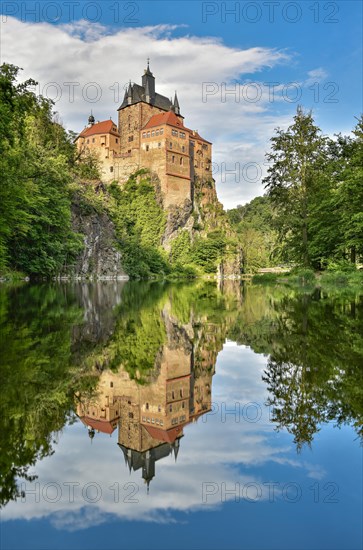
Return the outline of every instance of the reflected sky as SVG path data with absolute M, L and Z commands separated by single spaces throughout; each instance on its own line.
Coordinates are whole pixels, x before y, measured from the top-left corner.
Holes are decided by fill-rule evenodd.
M 355 430 L 351 426 L 335 427 L 333 421 L 325 423 L 316 435 L 312 447 L 304 446 L 298 454 L 292 436 L 284 430 L 276 432 L 271 408 L 266 405 L 269 395 L 263 375 L 268 363 L 267 355 L 256 353 L 247 345 L 239 345 L 226 337 L 214 367 L 210 408 L 193 422 L 184 423 L 177 458 L 172 451 L 155 463 L 155 472 L 148 491 L 140 469 L 130 471 L 119 443 L 119 430 L 126 430 L 126 423 L 119 421 L 118 427 L 111 434 L 95 431 L 92 438 L 76 401 L 77 420 L 63 428 L 56 436 L 55 453 L 42 459 L 30 468 L 29 473 L 38 475 L 34 482 L 22 481 L 23 496 L 9 503 L 2 511 L 1 547 L 5 549 L 120 548 L 233 549 L 237 548 L 356 549 L 361 547 L 362 479 L 362 450 Z M 168 331 L 160 361 L 167 356 L 165 350 L 175 350 L 175 341 L 185 350 L 185 346 L 175 334 Z M 163 371 L 162 365 L 158 376 L 146 384 L 157 384 Z M 111 372 L 105 368 L 101 374 L 101 378 Z M 99 390 L 94 399 L 103 400 Z M 188 323 L 179 322 L 179 327 L 187 327 Z M 140 408 L 140 420 L 146 414 Z
M 315 442 L 313 450 L 305 450 L 298 456 L 291 442 L 291 436 L 274 433 L 269 420 L 269 409 L 263 406 L 267 391 L 260 378 L 266 359 L 247 349 L 228 343 L 218 357 L 216 374 L 213 380 L 213 400 L 220 408 L 187 428 L 176 463 L 173 454 L 157 464 L 157 473 L 148 494 L 139 472 L 129 472 L 117 443 L 117 437 L 99 433 L 91 442 L 85 427 L 81 422 L 67 428 L 60 436 L 56 453 L 37 464 L 40 502 L 35 503 L 34 484 L 25 483 L 25 502 L 11 502 L 2 513 L 2 539 L 4 548 L 100 548 L 102 544 L 106 548 L 170 548 L 170 538 L 176 538 L 173 547 L 182 549 L 196 543 L 201 548 L 270 548 L 271 535 L 281 548 L 360 548 L 359 527 L 361 505 L 358 494 L 361 449 L 351 428 L 334 429 L 332 425 L 326 426 Z M 230 413 L 223 416 L 222 403 L 226 403 L 226 411 L 236 410 L 235 401 L 249 406 L 235 415 Z M 262 416 L 258 422 L 251 422 L 247 416 L 254 417 L 259 406 Z M 69 503 L 72 483 L 79 483 L 74 489 L 74 503 Z M 63 494 L 57 503 L 48 502 L 59 497 L 59 488 Z M 140 529 L 135 522 L 149 523 Z M 97 503 L 86 502 L 101 497 Z M 243 496 L 237 503 L 236 493 Z M 127 520 L 132 520 L 126 531 Z M 57 486 L 44 487 L 55 482 Z

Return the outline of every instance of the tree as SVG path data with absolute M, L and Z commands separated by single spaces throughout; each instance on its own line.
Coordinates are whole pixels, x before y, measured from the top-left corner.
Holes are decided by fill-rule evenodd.
M 327 160 L 327 139 L 322 136 L 319 128 L 315 125 L 311 112 L 305 114 L 299 106 L 293 123 L 287 130 L 277 129 L 276 136 L 271 138 L 271 150 L 266 156 L 270 164 L 267 177 L 263 180 L 276 211 L 276 227 L 283 257 L 308 267 L 312 264 L 309 251 L 309 218 L 316 191 L 324 185 L 326 180 L 324 170 Z
M 0 270 L 8 266 L 32 275 L 53 275 L 59 272 L 64 264 L 70 262 L 82 246 L 81 239 L 71 230 L 71 201 L 69 185 L 74 176 L 75 147 L 64 129 L 53 117 L 51 102 L 34 94 L 31 87 L 36 83 L 32 80 L 17 84 L 19 68 L 4 63 L 0 68 L 0 168 L 2 176 L 2 184 L 0 188 Z
M 356 262 L 357 255 L 363 256 L 363 116 L 361 116 L 353 132 L 354 138 L 349 145 L 347 162 L 343 164 L 345 165 L 337 184 L 337 203 L 342 212 L 340 228 L 343 239 L 343 254 L 347 248 L 352 263 Z
M 233 228 L 237 233 L 239 242 L 243 251 L 243 266 L 244 272 L 255 272 L 259 268 L 268 267 L 275 264 L 276 259 L 271 258 L 275 245 L 276 237 L 276 233 L 273 228 L 272 222 L 274 214 L 270 198 L 266 195 L 263 196 L 255 198 L 250 202 L 242 206 L 240 205 L 235 208 L 228 211 L 228 217 Z

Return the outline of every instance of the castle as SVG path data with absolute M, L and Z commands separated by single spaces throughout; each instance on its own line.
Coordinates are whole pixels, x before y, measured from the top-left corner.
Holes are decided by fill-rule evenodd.
M 197 177 L 204 181 L 211 180 L 212 144 L 200 136 L 198 132 L 184 126 L 184 118 L 181 114 L 178 98 L 175 91 L 174 101 L 156 92 L 154 75 L 150 70 L 149 61 L 142 77 L 142 85 L 129 83 L 122 103 L 118 110 L 118 126 L 111 120 L 96 122 L 92 114 L 88 120 L 88 124 L 76 139 L 78 151 L 96 153 L 101 163 L 102 180 L 106 182 L 117 181 L 121 183 L 127 180 L 130 174 L 142 168 L 146 168 L 159 177 L 164 209 L 173 206 L 183 206 L 187 200 L 193 203 L 194 182 Z

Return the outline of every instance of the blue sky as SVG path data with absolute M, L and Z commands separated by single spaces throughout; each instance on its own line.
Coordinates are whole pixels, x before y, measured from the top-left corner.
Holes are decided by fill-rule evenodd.
M 130 79 L 139 83 L 148 55 L 159 92 L 171 96 L 177 88 L 186 126 L 196 129 L 214 144 L 214 171 L 219 197 L 227 208 L 243 203 L 262 193 L 261 179 L 265 173 L 264 154 L 276 126 L 287 127 L 298 103 L 314 111 L 316 121 L 326 134 L 349 133 L 362 110 L 362 3 L 358 1 L 242 2 L 152 2 L 81 1 L 68 3 L 61 0 L 57 2 L 4 2 L 1 29 L 1 61 L 11 62 L 24 68 L 24 77 L 32 76 L 40 82 L 38 90 L 56 100 L 56 109 L 67 128 L 78 131 L 83 128 L 91 107 L 98 121 L 116 116 L 124 86 Z M 102 97 L 97 97 L 97 89 L 87 86 L 94 81 L 102 91 Z M 205 94 L 208 83 L 212 86 L 212 93 Z M 73 83 L 74 95 L 72 99 L 69 83 Z M 235 93 L 224 94 L 224 86 Z M 96 96 L 86 96 L 93 91 Z

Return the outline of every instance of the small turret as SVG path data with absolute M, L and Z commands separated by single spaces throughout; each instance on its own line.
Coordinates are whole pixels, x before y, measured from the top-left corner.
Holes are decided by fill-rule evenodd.
M 90 127 L 94 125 L 95 123 L 95 119 L 92 113 L 92 110 L 91 113 L 88 119 L 88 126 Z

